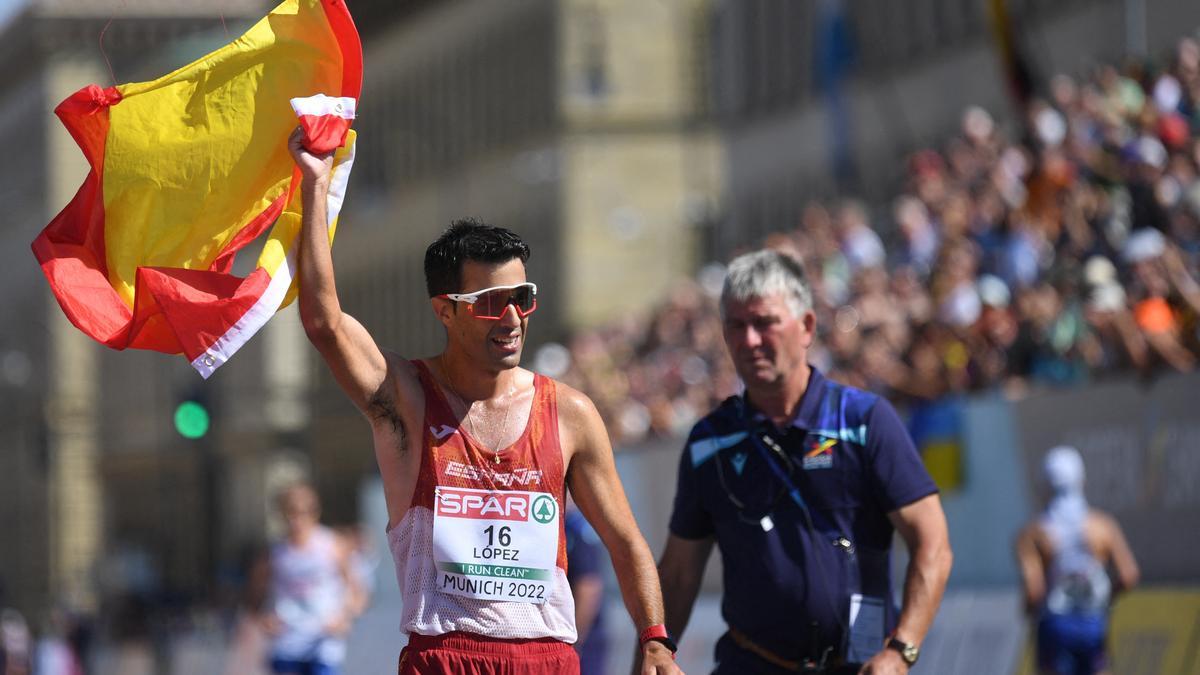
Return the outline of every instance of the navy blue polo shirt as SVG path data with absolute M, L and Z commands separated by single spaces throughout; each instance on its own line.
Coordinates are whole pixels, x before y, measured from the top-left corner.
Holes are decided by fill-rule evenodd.
M 776 654 L 791 659 L 816 656 L 828 645 L 841 650 L 851 592 L 884 599 L 887 632 L 893 630 L 896 619 L 890 584 L 889 559 L 893 528 L 886 514 L 937 491 L 896 411 L 885 398 L 828 380 L 814 367 L 793 425 L 779 431 L 742 396 L 729 398 L 693 428 L 682 456 L 670 531 L 685 540 L 715 537 L 724 565 L 723 616 L 729 625 Z M 791 482 L 808 512 L 791 496 L 781 473 Z

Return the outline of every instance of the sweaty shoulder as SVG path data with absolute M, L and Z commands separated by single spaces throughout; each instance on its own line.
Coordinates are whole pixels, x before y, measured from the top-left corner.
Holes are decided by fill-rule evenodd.
M 576 389 L 557 380 L 553 380 L 555 388 L 560 425 L 572 425 L 603 424 L 596 406 L 588 396 Z
M 589 397 L 576 389 L 559 381 L 555 380 L 557 407 L 558 411 L 560 439 L 563 448 L 565 459 L 569 460 L 570 456 L 582 449 L 608 443 L 608 435 L 602 418 L 595 405 Z

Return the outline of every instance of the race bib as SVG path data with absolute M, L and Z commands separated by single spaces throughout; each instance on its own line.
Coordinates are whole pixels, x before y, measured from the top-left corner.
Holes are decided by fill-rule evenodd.
M 542 604 L 548 600 L 553 584 L 558 552 L 559 506 L 552 494 L 540 492 L 480 490 L 439 486 L 435 491 L 433 551 L 437 574 L 437 589 L 442 592 L 472 598 Z

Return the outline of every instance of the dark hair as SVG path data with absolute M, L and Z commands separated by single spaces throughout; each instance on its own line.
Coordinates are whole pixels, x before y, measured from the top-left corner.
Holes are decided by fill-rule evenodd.
M 427 249 L 424 261 L 424 267 L 427 289 L 430 297 L 462 291 L 462 265 L 466 260 L 489 264 L 501 264 L 517 258 L 526 263 L 530 255 L 530 248 L 517 234 L 507 229 L 487 224 L 473 218 L 462 218 L 454 221 Z

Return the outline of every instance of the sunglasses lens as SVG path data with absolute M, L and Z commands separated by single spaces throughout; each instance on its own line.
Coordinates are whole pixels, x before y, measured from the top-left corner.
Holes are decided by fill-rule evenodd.
M 515 304 L 522 315 L 529 314 L 536 306 L 536 297 L 532 287 L 527 285 L 516 288 L 512 291 L 511 302 Z
M 490 291 L 479 296 L 473 307 L 475 315 L 482 318 L 496 318 L 501 316 L 507 304 L 507 300 L 510 294 L 509 289 L 502 289 L 498 290 Z
M 480 318 L 497 318 L 501 317 L 509 304 L 514 304 L 517 308 L 520 315 L 524 316 L 531 312 L 536 306 L 536 298 L 531 286 L 526 285 L 513 289 L 498 289 L 480 295 L 474 305 L 474 315 Z

